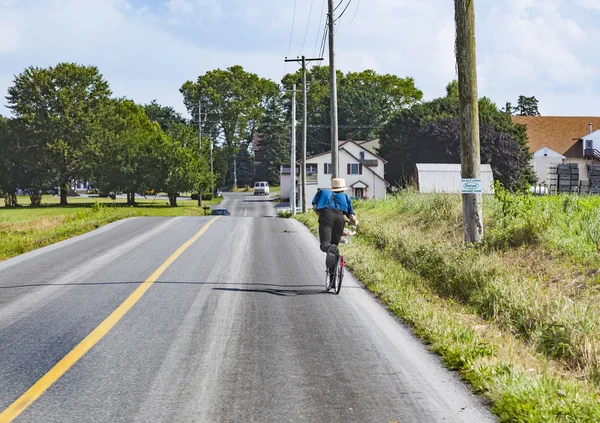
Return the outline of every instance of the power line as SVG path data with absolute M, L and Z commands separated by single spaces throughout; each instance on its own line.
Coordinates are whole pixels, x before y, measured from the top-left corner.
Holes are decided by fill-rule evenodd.
M 318 28 L 317 35 L 315 39 L 315 43 L 313 52 L 313 56 L 316 56 L 317 46 L 319 38 L 321 25 L 323 21 L 324 12 L 325 0 L 322 0 L 321 18 L 319 19 L 319 23 Z M 322 57 L 322 55 L 319 55 L 319 57 Z M 326 26 L 326 21 L 325 24 Z
M 340 128 L 361 129 L 379 129 L 384 127 L 384 125 L 373 125 L 351 124 L 340 124 L 339 126 Z M 289 123 L 268 123 L 266 122 L 259 125 L 261 127 L 265 126 L 274 127 L 290 127 Z M 307 126 L 310 128 L 330 128 L 331 124 L 308 124 Z M 233 124 L 236 122 L 225 121 L 203 120 L 204 123 L 229 124 Z
M 304 37 L 303 43 L 301 49 L 301 53 L 305 52 L 304 51 L 304 48 L 307 36 L 311 21 L 312 16 L 312 12 L 314 0 L 311 0 L 310 10 Z
M 355 12 L 353 16 L 353 17 L 349 23 L 350 24 L 352 24 L 357 14 L 360 4 L 360 0 L 358 0 L 356 10 L 355 8 Z
M 296 8 L 296 4 L 297 0 L 294 0 L 294 4 L 293 15 L 292 24 L 289 42 L 288 47 L 288 53 L 287 53 L 289 56 L 289 53 L 291 46 L 293 35 L 295 20 Z
M 344 14 L 348 8 L 352 1 L 353 0 L 348 0 L 348 4 L 347 2 L 346 6 L 341 13 L 334 21 L 334 23 L 338 21 Z

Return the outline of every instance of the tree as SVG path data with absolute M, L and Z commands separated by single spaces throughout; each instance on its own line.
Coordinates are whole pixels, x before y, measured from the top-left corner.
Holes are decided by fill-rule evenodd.
M 415 87 L 413 77 L 401 78 L 397 76 L 388 74 L 378 74 L 372 70 L 366 70 L 361 72 L 349 72 L 345 74 L 337 70 L 338 94 L 338 120 L 341 126 L 338 135 L 342 140 L 347 132 L 352 132 L 355 139 L 371 139 L 376 137 L 380 128 L 398 111 L 421 101 L 423 93 Z M 310 83 L 307 100 L 307 110 L 309 124 L 329 124 L 330 120 L 329 87 L 329 68 L 325 66 L 317 66 L 307 71 L 307 79 Z M 318 153 L 330 150 L 331 140 L 328 127 L 324 128 L 309 128 L 307 144 L 307 150 L 312 154 Z M 283 86 L 289 91 L 294 83 L 301 87 L 302 75 L 300 70 L 295 73 L 285 75 L 282 81 Z M 289 94 L 286 98 L 286 107 L 289 117 L 291 106 Z M 301 94 L 298 99 L 300 105 L 302 101 Z
M 260 145 L 261 163 L 258 167 L 255 179 L 268 181 L 271 185 L 279 185 L 280 166 L 290 164 L 290 152 L 289 148 L 290 132 L 289 127 L 286 123 L 285 118 L 285 111 L 282 106 L 282 102 L 280 98 L 273 98 L 267 105 L 265 116 L 261 125 L 258 130 L 260 138 Z
M 457 118 L 452 119 L 443 119 L 431 122 L 416 130 L 410 137 L 420 142 L 410 143 L 408 148 L 410 161 L 404 165 L 413 169 L 415 163 L 461 163 L 460 142 L 460 123 Z M 523 153 L 518 142 L 507 133 L 499 131 L 490 123 L 480 122 L 481 162 L 491 164 L 495 179 L 500 181 L 507 187 L 514 188 L 519 187 L 521 180 L 521 170 L 528 166 L 528 159 Z
M 513 107 L 511 102 L 506 102 L 505 107 L 501 111 L 509 116 L 512 116 L 514 111 L 514 107 Z
M 152 100 L 152 102 L 143 106 L 145 112 L 150 120 L 159 124 L 163 131 L 168 131 L 172 126 L 180 124 L 186 124 L 186 120 L 182 116 L 171 107 L 158 104 L 156 100 Z
M 41 193 L 52 187 L 52 170 L 49 163 L 45 148 L 39 136 L 31 132 L 21 119 L 0 119 L 0 158 L 0 190 L 4 194 L 6 206 L 17 206 L 16 190 L 20 188 L 29 195 L 31 207 L 35 207 L 41 204 Z
M 0 194 L 4 198 L 6 207 L 14 207 L 18 205 L 16 194 L 18 184 L 17 180 L 18 172 L 16 168 L 18 161 L 19 149 L 12 131 L 10 127 L 10 121 L 0 115 L 0 151 L 3 151 L 0 155 Z
M 224 139 L 222 150 L 224 156 L 232 159 L 253 136 L 264 113 L 264 106 L 268 100 L 279 93 L 277 85 L 271 80 L 259 77 L 255 74 L 247 72 L 240 66 L 233 66 L 225 70 L 216 69 L 198 77 L 196 82 L 188 81 L 184 83 L 180 90 L 184 98 L 184 103 L 190 114 L 197 117 L 199 108 L 197 103 L 202 102 L 202 133 L 215 139 L 222 134 Z
M 135 206 L 135 194 L 148 190 L 154 181 L 151 176 L 156 168 L 160 155 L 160 150 L 163 133 L 158 124 L 149 120 L 143 109 L 130 100 L 115 99 L 106 107 L 103 120 L 105 124 L 101 132 L 96 135 L 103 140 L 102 147 L 94 151 L 92 173 L 92 181 L 103 192 L 122 191 L 127 193 L 127 203 Z
M 53 169 L 56 183 L 61 189 L 61 205 L 67 205 L 67 192 L 70 181 L 85 179 L 89 170 L 86 154 L 94 148 L 93 143 L 98 140 L 94 136 L 101 125 L 99 112 L 106 104 L 111 94 L 108 84 L 95 66 L 82 66 L 70 63 L 61 63 L 56 66 L 47 68 L 30 67 L 16 77 L 13 85 L 8 90 L 7 100 L 14 115 L 22 120 L 30 134 L 40 139 L 41 144 L 45 145 L 46 153 Z
M 528 97 L 520 95 L 518 99 L 517 106 L 514 111 L 516 112 L 518 116 L 540 116 L 538 109 L 538 101 L 534 96 Z
M 161 144 L 157 158 L 159 158 L 154 176 L 154 184 L 156 188 L 167 193 L 170 205 L 176 208 L 177 204 L 177 197 L 180 192 L 189 191 L 196 189 L 201 185 L 207 185 L 211 183 L 210 172 L 205 159 L 201 157 L 198 150 L 184 146 L 176 139 L 168 135 L 162 135 Z
M 421 143 L 418 131 L 429 124 L 442 120 L 458 119 L 458 91 L 453 89 L 454 83 L 450 83 L 447 88 L 447 96 L 427 102 L 414 105 L 410 108 L 401 110 L 386 124 L 381 133 L 379 154 L 395 166 L 386 166 L 386 179 L 392 182 L 403 186 L 410 182 L 415 163 L 422 159 L 426 162 L 433 162 L 428 159 L 423 159 L 423 156 L 413 157 Z M 531 158 L 527 142 L 526 128 L 522 125 L 514 124 L 509 116 L 502 112 L 497 107 L 489 98 L 484 97 L 479 100 L 479 110 L 480 124 L 490 124 L 497 131 L 506 135 L 516 142 L 527 164 Z M 531 166 L 527 165 L 520 168 L 517 175 L 502 177 L 506 180 L 515 181 L 506 186 L 514 189 L 518 189 L 528 186 L 536 181 L 535 175 Z

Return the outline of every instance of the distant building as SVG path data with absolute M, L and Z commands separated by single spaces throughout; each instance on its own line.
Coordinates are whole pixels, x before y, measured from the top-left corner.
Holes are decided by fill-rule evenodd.
M 461 191 L 461 164 L 446 164 L 416 163 L 414 171 L 414 180 L 419 192 L 426 193 L 448 193 L 459 194 Z M 481 170 L 482 188 L 484 194 L 493 194 L 493 173 L 490 164 L 481 164 Z
M 363 146 L 366 141 L 353 141 L 349 133 L 347 140 L 340 141 L 338 147 L 338 176 L 345 179 L 346 186 L 350 188 L 347 192 L 349 196 L 362 199 L 385 198 L 389 184 L 384 178 L 384 166 L 388 162 Z M 306 177 L 307 190 L 306 195 L 307 207 L 310 207 L 310 203 L 319 188 L 330 188 L 332 175 L 331 162 L 331 151 L 307 157 L 306 168 L 307 168 Z M 300 171 L 301 162 L 298 160 L 296 169 L 297 185 L 293 190 L 291 186 L 291 170 L 289 166 L 281 167 L 280 178 L 281 185 L 280 190 L 282 198 L 289 198 L 294 191 L 300 207 L 300 188 L 301 184 Z
M 512 116 L 512 122 L 525 125 L 527 129 L 529 151 L 534 155 L 532 163 L 540 184 L 546 182 L 547 164 L 578 163 L 580 181 L 588 181 L 588 165 L 600 163 L 600 117 L 516 116 Z

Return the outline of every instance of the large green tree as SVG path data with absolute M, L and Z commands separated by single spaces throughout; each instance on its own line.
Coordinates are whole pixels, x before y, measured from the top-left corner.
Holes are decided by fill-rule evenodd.
M 22 120 L 31 136 L 39 138 L 45 146 L 46 154 L 52 165 L 56 183 L 61 189 L 61 205 L 67 205 L 67 190 L 72 180 L 82 180 L 89 176 L 89 161 L 87 155 L 99 140 L 96 135 L 102 125 L 100 112 L 106 105 L 111 94 L 108 84 L 95 66 L 83 66 L 71 63 L 60 63 L 54 67 L 42 68 L 30 67 L 16 77 L 12 85 L 8 90 L 8 106 L 16 117 Z
M 259 154 L 260 163 L 257 167 L 255 177 L 256 180 L 264 180 L 268 182 L 272 185 L 279 185 L 280 166 L 290 164 L 290 152 L 289 148 L 290 138 L 290 127 L 286 123 L 285 111 L 282 106 L 282 101 L 278 98 L 274 98 L 267 104 L 265 116 L 258 132 L 260 139 L 260 151 L 254 154 Z
M 419 160 L 430 163 L 434 160 L 442 160 L 440 156 L 416 156 L 422 141 L 423 133 L 418 132 L 431 123 L 443 120 L 458 119 L 458 93 L 455 80 L 447 86 L 447 96 L 427 102 L 418 104 L 409 108 L 400 110 L 388 123 L 381 132 L 381 146 L 379 152 L 389 163 L 386 167 L 386 179 L 393 183 L 404 185 L 410 182 L 415 163 Z M 479 110 L 480 124 L 489 123 L 494 130 L 504 134 L 515 142 L 526 163 L 532 158 L 528 148 L 526 130 L 523 125 L 513 124 L 510 117 L 500 110 L 490 99 L 484 97 L 479 100 Z M 510 181 L 510 187 L 515 189 L 522 188 L 536 181 L 531 166 L 527 165 L 511 168 L 517 175 L 503 176 L 503 180 Z M 501 155 L 495 154 L 493 160 L 500 160 Z M 433 129 L 425 132 L 429 134 L 437 134 Z M 496 135 L 490 135 L 488 139 L 493 140 Z M 509 155 L 507 151 L 506 157 L 512 157 L 512 149 Z
M 165 134 L 161 140 L 161 146 L 157 156 L 158 160 L 154 173 L 154 185 L 158 190 L 166 192 L 171 206 L 177 207 L 177 196 L 182 192 L 196 190 L 200 186 L 206 186 L 210 184 L 211 180 L 207 162 L 200 154 L 197 148 L 192 148 L 184 146 L 180 141 L 169 135 Z
M 0 189 L 3 193 L 5 198 L 5 204 L 9 206 L 17 206 L 16 190 L 20 188 L 30 196 L 30 203 L 33 207 L 41 205 L 41 194 L 52 187 L 53 175 L 52 169 L 48 159 L 42 137 L 32 132 L 25 124 L 22 119 L 0 119 L 0 177 Z
M 103 131 L 97 135 L 103 139 L 102 146 L 95 151 L 92 177 L 92 181 L 103 192 L 118 191 L 127 192 L 127 202 L 131 205 L 135 205 L 135 194 L 149 190 L 154 181 L 151 177 L 160 159 L 163 133 L 158 123 L 151 122 L 142 108 L 130 100 L 116 99 L 111 102 L 105 110 Z
M 235 155 L 251 140 L 263 116 L 266 102 L 278 93 L 278 87 L 274 82 L 246 71 L 240 66 L 233 66 L 224 70 L 216 69 L 199 76 L 195 82 L 189 81 L 185 82 L 180 90 L 184 98 L 184 103 L 189 113 L 197 119 L 199 114 L 199 102 L 201 103 L 202 123 L 202 132 L 214 140 L 221 136 L 223 140 L 222 149 L 222 156 L 231 159 L 231 165 Z M 230 166 L 229 173 L 233 170 Z
M 337 70 L 338 98 L 338 122 L 340 126 L 338 134 L 339 139 L 344 139 L 347 133 L 352 133 L 354 139 L 372 139 L 376 137 L 381 127 L 398 111 L 421 101 L 423 94 L 415 85 L 413 77 L 403 78 L 388 74 L 379 74 L 371 70 L 343 73 Z M 318 124 L 326 127 L 308 128 L 307 150 L 312 154 L 330 150 L 331 141 L 329 126 L 330 122 L 330 105 L 329 68 L 325 66 L 317 66 L 306 71 L 309 88 L 307 95 L 307 112 L 309 125 Z M 282 81 L 283 86 L 289 91 L 295 82 L 298 90 L 302 87 L 302 74 L 299 69 L 296 73 L 285 75 Z M 298 116 L 301 117 L 302 93 L 297 97 L 298 107 Z M 287 95 L 286 107 L 290 116 L 291 105 L 290 95 Z

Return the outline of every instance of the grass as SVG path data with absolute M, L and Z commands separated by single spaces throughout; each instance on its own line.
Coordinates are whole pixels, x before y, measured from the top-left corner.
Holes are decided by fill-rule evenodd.
M 58 206 L 59 199 L 51 196 L 44 196 L 42 206 L 37 208 L 25 207 L 10 208 L 0 207 L 0 261 L 5 260 L 20 254 L 91 231 L 103 225 L 125 218 L 139 216 L 161 216 L 204 215 L 204 209 L 197 207 L 197 201 L 187 200 L 178 202 L 179 207 L 173 207 L 167 206 L 166 201 L 138 200 L 137 207 L 129 207 L 125 204 L 125 200 L 118 199 L 114 201 L 106 198 L 91 199 L 87 198 L 69 198 L 69 206 Z M 27 196 L 19 196 L 19 205 L 25 205 L 29 203 Z M 210 201 L 204 201 L 203 205 L 220 204 L 221 198 Z
M 496 198 L 485 198 L 486 242 L 477 248 L 464 248 L 462 242 L 461 200 L 459 196 L 419 194 L 410 190 L 383 201 L 357 202 L 355 208 L 361 222 L 358 234 L 345 249 L 348 266 L 394 313 L 414 327 L 416 334 L 430 344 L 432 350 L 440 353 L 449 368 L 457 370 L 478 391 L 491 400 L 494 412 L 505 422 L 600 421 L 599 393 L 600 323 L 600 275 L 597 269 L 600 257 L 593 230 L 585 228 L 596 223 L 589 215 L 600 203 L 600 199 L 593 197 L 561 197 L 539 198 L 510 194 L 499 189 Z M 315 215 L 310 213 L 296 216 L 315 232 L 317 224 Z

